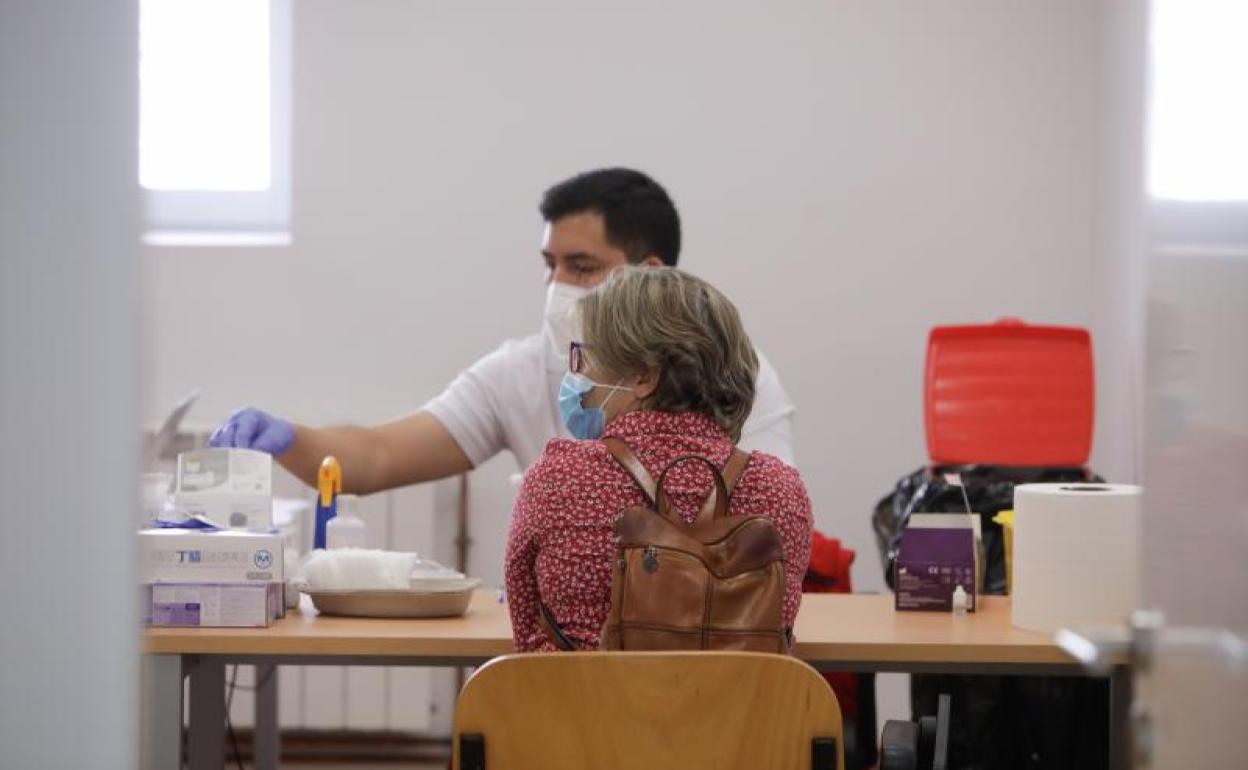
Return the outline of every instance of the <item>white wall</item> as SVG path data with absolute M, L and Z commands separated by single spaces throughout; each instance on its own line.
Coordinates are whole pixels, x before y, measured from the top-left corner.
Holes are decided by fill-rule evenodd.
M 771 356 L 798 405 L 798 460 L 813 498 L 819 528 L 858 549 L 857 587 L 883 586 L 867 520 L 875 499 L 926 458 L 921 421 L 921 370 L 928 328 L 939 323 L 988 321 L 1006 315 L 1121 334 L 1121 313 L 1097 313 L 1105 297 L 1100 224 L 1105 33 L 1100 4 L 1084 2 L 794 2 L 751 5 L 526 3 L 524 9 L 392 0 L 354 3 L 305 0 L 295 7 L 294 244 L 286 248 L 148 248 L 145 258 L 151 418 L 194 384 L 206 390 L 196 416 L 213 421 L 249 402 L 306 422 L 382 420 L 415 408 L 499 340 L 537 328 L 542 299 L 537 200 L 545 186 L 580 169 L 610 164 L 641 166 L 668 185 L 682 211 L 687 238 L 681 265 L 712 279 L 739 304 L 755 341 Z M 1131 453 L 1121 439 L 1122 419 L 1102 419 L 1093 462 L 1121 479 Z M 1103 383 L 1120 362 L 1098 349 Z
M 0 561 L 0 768 L 133 768 L 136 763 L 138 624 L 132 568 L 137 388 L 136 310 L 139 284 L 137 161 L 137 19 L 133 2 L 5 4 L 0 23 L 0 488 L 4 493 Z

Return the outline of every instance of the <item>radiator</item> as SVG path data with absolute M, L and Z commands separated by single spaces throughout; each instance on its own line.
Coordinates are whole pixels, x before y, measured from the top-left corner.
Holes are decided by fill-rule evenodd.
M 282 729 L 377 730 L 448 734 L 455 687 L 455 671 L 408 667 L 356 666 L 283 666 L 279 668 L 279 723 Z M 456 524 L 460 481 L 452 480 L 395 490 L 364 497 L 360 499 L 359 515 L 368 524 L 368 547 L 416 552 L 453 565 L 455 554 L 446 554 L 436 547 L 436 531 Z M 227 683 L 233 674 L 235 682 L 229 712 L 234 727 L 251 727 L 254 723 L 254 666 L 239 666 L 237 672 L 227 671 Z M 313 492 L 275 465 L 274 488 L 275 496 L 313 498 Z

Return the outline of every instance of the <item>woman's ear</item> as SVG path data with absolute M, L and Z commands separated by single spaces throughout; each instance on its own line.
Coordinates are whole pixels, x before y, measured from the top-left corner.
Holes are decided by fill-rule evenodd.
M 659 369 L 656 367 L 645 370 L 639 377 L 637 381 L 632 387 L 634 397 L 639 401 L 644 401 L 650 397 L 657 389 L 659 382 Z

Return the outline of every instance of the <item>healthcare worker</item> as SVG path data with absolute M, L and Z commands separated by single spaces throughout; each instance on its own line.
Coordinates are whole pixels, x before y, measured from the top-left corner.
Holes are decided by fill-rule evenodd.
M 559 385 L 567 368 L 570 343 L 581 338 L 574 310 L 577 300 L 605 279 L 614 268 L 628 263 L 655 266 L 676 265 L 681 243 L 680 217 L 665 189 L 636 169 L 612 168 L 581 173 L 547 190 L 539 208 L 545 222 L 541 250 L 548 276 L 543 327 L 539 333 L 508 341 L 461 373 L 442 393 L 409 416 L 376 426 L 309 427 L 249 407 L 236 412 L 211 436 L 211 446 L 258 449 L 273 454 L 282 466 L 312 486 L 323 457 L 335 454 L 343 468 L 343 491 L 364 494 L 464 473 L 507 448 L 523 469 L 537 459 L 550 439 L 573 437 L 562 421 L 558 404 Z M 742 433 L 740 448 L 764 451 L 792 465 L 792 404 L 772 367 L 761 355 L 755 401 Z

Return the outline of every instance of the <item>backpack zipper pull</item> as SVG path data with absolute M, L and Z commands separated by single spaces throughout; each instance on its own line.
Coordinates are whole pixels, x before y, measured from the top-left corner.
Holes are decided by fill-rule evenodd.
M 658 549 L 652 545 L 646 547 L 643 553 L 643 566 L 646 571 L 650 573 L 656 572 L 659 566 L 658 555 Z

